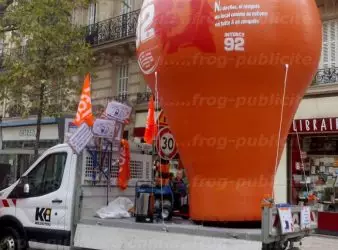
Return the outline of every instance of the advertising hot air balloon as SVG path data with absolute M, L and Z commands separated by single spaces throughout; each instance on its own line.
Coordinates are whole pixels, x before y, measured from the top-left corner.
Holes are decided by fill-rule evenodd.
M 140 15 L 137 30 L 137 52 L 139 65 L 147 82 L 154 92 L 158 91 L 160 104 L 167 116 L 170 127 L 177 142 L 182 162 L 187 170 L 189 182 L 191 216 L 193 220 L 216 221 L 256 221 L 261 219 L 260 205 L 263 198 L 273 194 L 274 177 L 294 115 L 302 98 L 311 82 L 318 65 L 321 49 L 321 21 L 315 1 L 275 0 L 268 1 L 264 0 L 145 0 Z

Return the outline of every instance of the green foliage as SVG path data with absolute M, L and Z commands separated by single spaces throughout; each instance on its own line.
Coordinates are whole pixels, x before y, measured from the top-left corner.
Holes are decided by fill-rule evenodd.
M 0 75 L 0 93 L 6 95 L 13 102 L 23 104 L 25 108 L 20 111 L 24 116 L 30 113 L 52 116 L 56 116 L 65 110 L 73 101 L 73 97 L 78 95 L 78 91 L 82 86 L 82 78 L 92 67 L 93 59 L 92 50 L 85 40 L 85 28 L 72 24 L 73 10 L 80 7 L 87 7 L 89 0 L 18 0 L 8 7 L 1 21 L 0 27 L 2 31 L 13 29 L 14 31 L 2 32 L 5 41 L 4 68 Z

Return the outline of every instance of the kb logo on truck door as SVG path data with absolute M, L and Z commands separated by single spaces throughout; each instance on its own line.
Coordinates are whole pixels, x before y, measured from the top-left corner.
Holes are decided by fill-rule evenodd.
M 40 225 L 45 225 L 50 226 L 51 224 L 51 213 L 52 209 L 48 208 L 36 208 L 35 220 L 35 224 Z

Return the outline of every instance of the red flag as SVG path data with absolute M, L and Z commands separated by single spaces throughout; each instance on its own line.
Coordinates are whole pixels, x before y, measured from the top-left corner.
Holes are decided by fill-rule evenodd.
M 91 92 L 91 81 L 90 74 L 88 73 L 85 78 L 84 82 L 80 101 L 78 107 L 78 109 L 74 123 L 76 126 L 80 126 L 83 122 L 86 122 L 89 126 L 93 126 L 94 120 L 93 113 L 92 113 Z
M 130 150 L 128 141 L 124 139 L 122 139 L 121 142 L 121 151 L 119 161 L 120 166 L 119 167 L 119 173 L 117 182 L 117 186 L 122 190 L 124 190 L 128 187 L 128 183 L 130 178 Z
M 155 119 L 155 108 L 153 96 L 151 96 L 149 101 L 148 108 L 147 122 L 144 137 L 144 139 L 147 144 L 152 144 L 153 140 L 153 139 L 157 133 L 157 129 Z

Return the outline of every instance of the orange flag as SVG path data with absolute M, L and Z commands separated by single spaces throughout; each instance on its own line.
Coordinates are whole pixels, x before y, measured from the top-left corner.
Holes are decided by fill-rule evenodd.
M 148 108 L 147 122 L 144 137 L 144 139 L 147 144 L 152 144 L 154 136 L 157 134 L 157 129 L 155 119 L 155 108 L 153 96 L 151 96 L 149 101 Z
M 128 182 L 130 178 L 130 150 L 128 141 L 124 139 L 122 139 L 121 142 L 121 151 L 119 161 L 120 166 L 119 167 L 119 173 L 117 182 L 117 186 L 122 190 L 125 190 L 128 186 Z
M 92 113 L 91 92 L 91 78 L 89 73 L 88 73 L 85 78 L 82 91 L 81 98 L 79 103 L 77 112 L 76 117 L 74 121 L 75 126 L 79 126 L 84 122 L 86 122 L 89 126 L 93 126 L 94 120 L 93 113 Z

